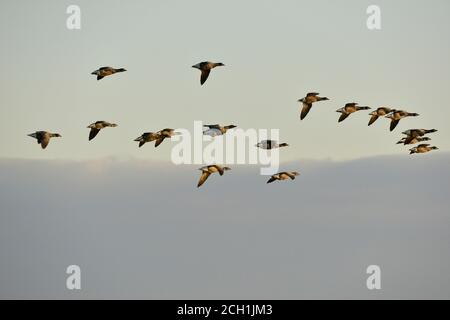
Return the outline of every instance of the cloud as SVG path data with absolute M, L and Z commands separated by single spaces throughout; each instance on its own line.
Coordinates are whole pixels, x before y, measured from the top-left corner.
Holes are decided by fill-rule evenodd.
M 449 225 L 450 153 L 437 153 L 420 156 L 388 156 L 339 162 L 304 160 L 282 164 L 281 170 L 298 170 L 302 174 L 294 181 L 266 184 L 267 177 L 259 175 L 259 166 L 235 166 L 223 176 L 212 176 L 201 189 L 195 188 L 200 174 L 196 166 L 177 166 L 149 161 L 105 159 L 85 162 L 65 161 L 0 160 L 0 262 L 1 298 L 254 298 L 450 298 L 450 277 L 446 271 L 450 266 L 449 246 L 450 238 Z M 71 264 L 80 265 L 82 272 L 82 290 L 74 293 L 65 289 L 65 268 Z M 380 265 L 382 272 L 382 291 L 375 292 L 365 289 L 366 269 L 369 264 Z

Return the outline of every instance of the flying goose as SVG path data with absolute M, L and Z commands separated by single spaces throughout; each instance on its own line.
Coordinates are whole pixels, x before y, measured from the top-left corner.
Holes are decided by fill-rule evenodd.
M 320 101 L 330 100 L 326 97 L 318 97 L 319 93 L 311 92 L 307 93 L 306 97 L 303 98 L 298 100 L 298 102 L 301 102 L 303 106 L 301 111 L 300 118 L 302 120 L 304 119 L 309 112 L 312 107 L 313 103 Z
M 420 137 L 412 137 L 412 140 L 409 140 L 408 137 L 405 137 L 401 139 L 401 140 L 396 143 L 398 144 L 402 144 L 406 145 L 419 143 L 420 142 L 428 141 L 432 140 L 428 137 L 422 137 L 418 136 Z
M 434 146 L 429 147 L 431 146 L 428 144 L 421 144 L 409 150 L 411 155 L 412 154 L 418 153 L 417 154 L 421 153 L 425 153 L 429 152 L 433 150 L 438 150 L 438 147 Z
M 61 135 L 57 133 L 52 133 L 45 131 L 37 131 L 37 132 L 29 134 L 27 135 L 29 136 L 36 139 L 38 144 L 41 144 L 42 149 L 45 149 L 49 143 L 51 138 L 56 137 L 61 137 Z
M 97 70 L 94 71 L 90 74 L 98 76 L 97 77 L 97 80 L 101 80 L 103 78 L 107 76 L 113 75 L 113 74 L 127 71 L 126 69 L 122 68 L 117 69 L 110 67 L 102 67 Z
M 357 103 L 353 102 L 352 103 L 348 103 L 343 107 L 335 111 L 342 114 L 341 115 L 338 120 L 338 122 L 342 122 L 344 120 L 351 114 L 358 111 L 364 110 L 368 110 L 371 108 L 367 106 L 358 106 Z
M 380 116 L 384 116 L 388 114 L 392 111 L 392 109 L 387 107 L 380 107 L 376 110 L 368 114 L 372 116 L 371 117 L 369 121 L 368 126 L 372 125 Z
M 232 170 L 228 167 L 223 167 L 219 165 L 208 165 L 210 166 L 205 166 L 199 169 L 200 171 L 201 169 L 202 173 L 198 182 L 197 188 L 204 184 L 204 183 L 208 178 L 211 174 L 218 172 L 221 176 L 223 175 L 225 171 L 230 170 Z
M 200 82 L 202 86 L 205 83 L 209 76 L 211 69 L 212 69 L 219 66 L 226 66 L 222 63 L 217 63 L 206 61 L 205 62 L 201 62 L 191 67 L 196 68 L 200 70 L 201 72 L 201 77 Z
M 151 132 L 145 132 L 139 137 L 134 140 L 135 141 L 139 142 L 139 148 L 143 146 L 145 143 L 150 142 L 156 140 L 160 137 L 160 134 Z
M 435 129 L 410 129 L 403 132 L 401 132 L 405 135 L 414 137 L 423 136 L 427 134 L 436 132 L 439 130 Z
M 280 172 L 271 176 L 271 178 L 266 182 L 268 183 L 266 184 L 271 183 L 277 180 L 287 180 L 289 179 L 294 180 L 297 175 L 298 177 L 299 173 L 297 172 L 294 171 L 290 172 Z
M 427 134 L 437 132 L 437 130 L 435 129 L 411 129 L 403 132 L 402 133 L 407 136 L 406 137 L 405 140 L 405 144 L 410 144 L 411 141 L 418 137 L 422 137 Z
M 224 134 L 230 129 L 236 128 L 236 126 L 234 125 L 220 126 L 219 124 L 216 124 L 212 125 L 204 125 L 205 128 L 209 128 L 203 131 L 204 136 L 205 135 L 208 135 L 213 137 L 218 135 L 222 135 Z
M 176 135 L 178 135 L 181 133 L 175 132 L 175 130 L 170 128 L 166 128 L 162 130 L 161 130 L 156 133 L 157 137 L 156 138 L 155 147 L 158 147 L 166 138 L 170 138 Z
M 108 127 L 117 127 L 117 124 L 104 121 L 98 121 L 94 123 L 93 123 L 86 127 L 91 129 L 89 135 L 89 141 L 90 141 L 95 138 L 98 133 L 99 133 L 101 129 Z
M 411 113 L 406 111 L 400 110 L 396 110 L 394 109 L 387 115 L 384 117 L 391 119 L 390 127 L 390 131 L 393 131 L 398 124 L 401 119 L 408 117 L 415 117 L 420 115 L 417 113 Z
M 283 147 L 285 147 L 290 146 L 286 143 L 284 143 L 278 144 L 276 141 L 272 140 L 264 140 L 256 144 L 256 147 L 260 147 L 259 148 L 268 150 Z

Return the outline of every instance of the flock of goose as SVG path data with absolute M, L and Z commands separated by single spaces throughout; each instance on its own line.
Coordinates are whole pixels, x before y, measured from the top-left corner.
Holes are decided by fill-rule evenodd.
M 368 125 L 371 126 L 380 117 L 384 117 L 391 120 L 390 125 L 390 131 L 394 130 L 401 119 L 409 117 L 415 117 L 419 114 L 385 107 L 380 107 L 368 114 L 371 116 Z M 174 129 L 166 128 L 156 132 L 145 132 L 133 141 L 139 142 L 139 147 L 142 147 L 145 143 L 155 141 L 155 147 L 158 147 L 166 138 L 170 138 L 178 134 Z M 411 145 L 430 140 L 426 135 L 438 131 L 435 129 L 411 129 L 403 132 L 404 136 L 397 144 Z M 302 105 L 300 116 L 300 120 L 303 120 L 311 110 L 314 103 L 329 100 L 327 97 L 320 97 L 319 93 L 310 92 L 303 98 L 298 100 Z M 228 167 L 213 164 L 200 168 L 201 174 L 197 187 L 201 187 L 211 174 L 218 173 L 222 176 L 225 171 L 232 170 Z M 342 122 L 352 114 L 360 111 L 372 109 L 367 106 L 359 106 L 358 103 L 352 102 L 337 110 L 340 115 L 338 122 Z M 200 84 L 203 85 L 209 77 L 211 70 L 225 64 L 206 61 L 191 66 L 201 71 Z M 57 133 L 53 133 L 46 131 L 38 131 L 28 135 L 36 139 L 38 144 L 44 149 L 48 146 L 51 138 L 62 136 Z M 225 134 L 228 130 L 237 127 L 233 125 L 221 126 L 218 124 L 204 125 L 205 129 L 202 134 L 214 137 Z M 110 127 L 117 127 L 117 124 L 104 121 L 97 121 L 86 127 L 90 129 L 89 136 L 89 141 L 95 138 L 101 130 Z M 97 76 L 98 81 L 108 76 L 127 71 L 123 68 L 102 67 L 90 74 Z M 274 173 L 266 183 L 271 183 L 278 180 L 293 180 L 300 174 L 295 171 Z M 264 140 L 255 145 L 262 149 L 268 150 L 290 146 L 286 143 L 279 143 L 273 140 Z M 426 153 L 439 148 L 422 143 L 417 146 L 410 149 L 410 154 L 421 153 Z
M 393 131 L 401 120 L 408 117 L 416 117 L 420 114 L 402 110 L 398 110 L 386 107 L 380 107 L 368 114 L 371 116 L 367 126 L 370 126 L 381 117 L 384 117 L 391 120 L 390 125 L 390 131 Z M 426 141 L 432 140 L 424 135 L 436 132 L 436 129 L 411 129 L 402 133 L 406 136 L 396 143 L 398 144 L 411 145 Z M 299 119 L 303 120 L 309 112 L 312 107 L 313 103 L 326 100 L 330 100 L 326 97 L 318 97 L 319 93 L 310 92 L 304 98 L 297 100 L 303 105 Z M 358 103 L 352 102 L 335 111 L 341 114 L 337 122 L 342 122 L 353 113 L 359 111 L 372 109 L 367 106 L 359 106 Z M 409 148 L 410 154 L 421 153 L 425 153 L 439 149 L 435 146 L 430 146 L 430 144 L 420 144 L 417 146 L 410 149 Z

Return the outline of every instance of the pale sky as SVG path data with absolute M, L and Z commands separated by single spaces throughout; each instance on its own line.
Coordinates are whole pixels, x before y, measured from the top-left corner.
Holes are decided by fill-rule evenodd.
M 194 119 L 209 123 L 234 124 L 242 128 L 278 128 L 282 139 L 291 145 L 283 154 L 282 161 L 304 158 L 321 159 L 351 159 L 375 155 L 403 154 L 406 149 L 395 144 L 404 130 L 411 128 L 438 128 L 432 140 L 443 151 L 450 150 L 448 122 L 450 111 L 445 105 L 450 99 L 448 88 L 450 81 L 450 42 L 445 34 L 450 28 L 448 0 L 434 1 L 432 6 L 426 1 L 378 1 L 382 15 L 382 30 L 372 32 L 366 28 L 366 7 L 374 1 L 346 1 L 345 6 L 333 1 L 196 1 L 76 1 L 82 12 L 82 30 L 68 30 L 66 8 L 74 1 L 2 1 L 0 13 L 2 53 L 0 79 L 1 89 L 0 134 L 3 138 L 0 158 L 97 159 L 104 157 L 139 158 L 165 161 L 169 159 L 171 144 L 166 143 L 156 150 L 150 147 L 139 149 L 132 140 L 145 131 L 154 131 L 167 127 L 192 129 Z M 369 117 L 365 111 L 354 115 L 338 126 L 336 109 L 352 100 L 374 108 L 383 105 L 420 113 L 420 117 L 402 120 L 394 133 L 388 132 L 388 119 L 379 120 L 373 127 L 366 127 Z M 300 123 L 298 99 L 310 91 L 318 91 L 332 100 L 316 104 L 306 119 Z M 226 67 L 216 69 L 203 87 L 199 85 L 199 71 L 190 67 L 203 60 L 222 61 Z M 52 142 L 43 152 L 27 134 L 41 129 L 59 132 L 64 138 Z M 103 132 L 89 144 L 87 125 L 97 120 L 117 122 L 120 127 Z M 127 68 L 128 72 L 97 82 L 90 72 L 104 65 Z

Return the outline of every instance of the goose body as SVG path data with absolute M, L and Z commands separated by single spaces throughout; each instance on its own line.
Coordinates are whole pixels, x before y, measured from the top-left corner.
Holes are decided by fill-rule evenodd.
M 271 176 L 271 177 L 267 182 L 267 183 L 271 183 L 277 180 L 281 181 L 290 179 L 292 180 L 296 179 L 294 178 L 299 175 L 299 173 L 295 171 L 291 171 L 293 172 L 280 172 Z
M 428 141 L 432 140 L 428 137 L 422 137 L 418 136 L 420 137 L 412 137 L 412 139 L 408 139 L 408 137 L 405 137 L 401 139 L 401 140 L 396 143 L 398 144 L 402 144 L 407 145 L 416 144 L 420 142 Z
M 380 107 L 376 110 L 370 113 L 371 117 L 369 121 L 368 126 L 372 125 L 378 118 L 382 116 L 386 116 L 388 114 L 392 111 L 392 109 L 387 107 Z
M 410 144 L 415 138 L 422 137 L 427 134 L 437 132 L 437 130 L 435 129 L 411 129 L 403 132 L 404 135 L 406 135 L 404 143 L 406 144 Z
M 165 128 L 155 133 L 151 132 L 144 133 L 144 134 L 134 140 L 135 141 L 139 141 L 139 147 L 141 147 L 147 142 L 155 141 L 155 148 L 159 146 L 166 138 L 170 138 L 174 136 L 180 134 L 177 132 L 174 131 L 176 130 L 169 128 Z
M 101 80 L 103 78 L 107 76 L 113 75 L 113 74 L 127 71 L 126 69 L 122 68 L 117 69 L 110 67 L 102 67 L 92 72 L 91 74 L 97 76 L 97 80 Z
M 402 133 L 408 136 L 414 137 L 423 136 L 427 134 L 436 132 L 439 130 L 433 129 L 410 129 L 403 132 Z
M 230 170 L 232 170 L 228 167 L 223 167 L 219 165 L 208 165 L 210 166 L 205 166 L 199 169 L 201 171 L 202 171 L 200 178 L 198 182 L 197 188 L 198 188 L 203 185 L 210 175 L 214 173 L 219 173 L 221 177 L 223 175 L 225 171 Z
M 217 63 L 206 61 L 204 61 L 192 66 L 192 67 L 200 70 L 201 71 L 201 75 L 200 82 L 202 86 L 206 81 L 207 80 L 212 69 L 219 66 L 224 66 L 224 64 L 222 63 Z
M 391 119 L 390 127 L 390 131 L 393 131 L 398 124 L 401 119 L 408 117 L 415 117 L 420 115 L 417 113 L 412 113 L 402 110 L 392 110 L 389 114 L 384 117 Z
M 139 147 L 142 147 L 145 143 L 150 142 L 151 142 L 160 138 L 160 135 L 158 133 L 150 132 L 145 132 L 139 137 L 134 140 L 135 141 L 139 142 Z
M 409 150 L 410 152 L 410 154 L 414 154 L 417 153 L 417 154 L 430 152 L 430 151 L 434 150 L 438 150 L 438 147 L 434 146 L 430 146 L 429 144 L 421 144 Z
M 36 139 L 38 144 L 40 144 L 43 150 L 44 149 L 48 146 L 51 138 L 56 137 L 61 137 L 61 135 L 57 133 L 53 133 L 45 131 L 37 131 L 28 135 L 29 136 Z
M 205 129 L 206 127 L 207 129 L 203 131 L 204 136 L 205 135 L 213 136 L 212 137 L 225 134 L 229 129 L 232 129 L 237 127 L 235 125 L 231 125 L 223 126 L 216 124 L 212 125 L 204 125 Z
M 326 97 L 318 97 L 319 93 L 311 92 L 310 92 L 303 98 L 297 101 L 302 103 L 302 108 L 300 116 L 300 120 L 303 120 L 309 112 L 312 107 L 313 103 L 321 101 L 330 100 Z
M 104 121 L 98 121 L 94 123 L 93 123 L 86 127 L 91 129 L 89 135 L 89 141 L 90 141 L 96 137 L 96 136 L 100 131 L 102 129 L 109 127 L 117 127 L 117 124 Z
M 278 144 L 276 141 L 272 140 L 264 140 L 256 144 L 256 147 L 267 150 L 283 147 L 285 147 L 290 146 L 286 143 L 284 143 Z
M 358 104 L 354 102 L 350 103 L 348 103 L 343 107 L 335 111 L 342 114 L 341 115 L 338 120 L 338 122 L 341 122 L 345 120 L 349 115 L 358 111 L 364 110 L 368 110 L 371 108 L 367 106 L 358 106 Z

